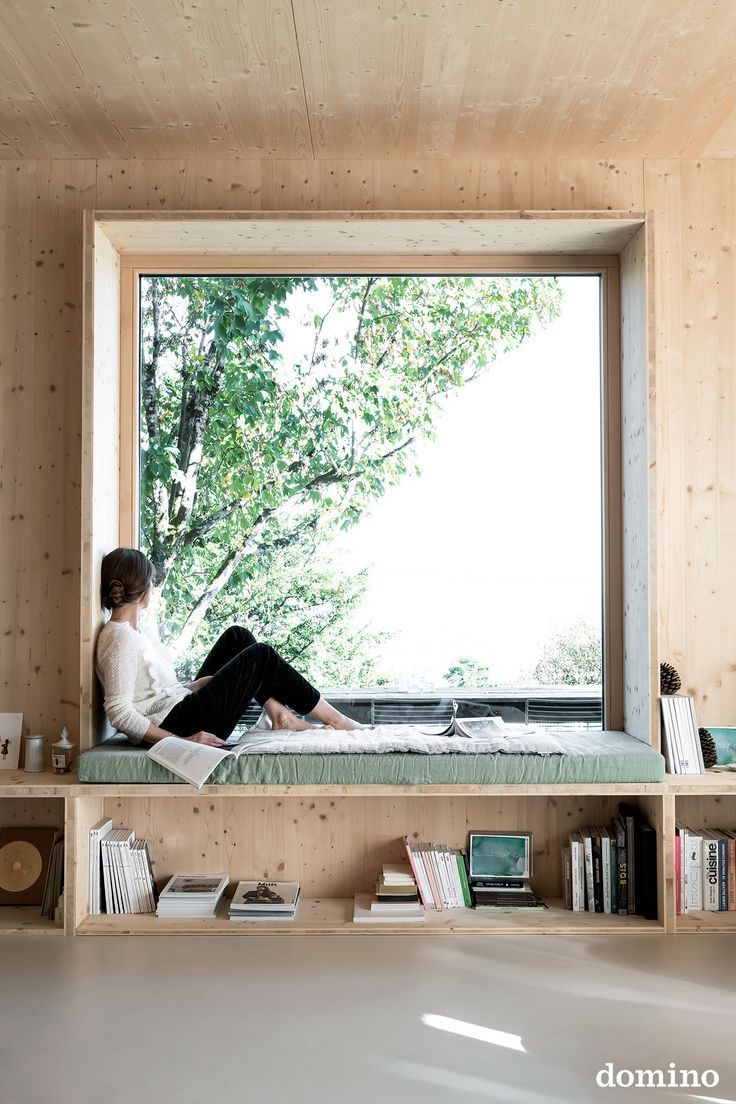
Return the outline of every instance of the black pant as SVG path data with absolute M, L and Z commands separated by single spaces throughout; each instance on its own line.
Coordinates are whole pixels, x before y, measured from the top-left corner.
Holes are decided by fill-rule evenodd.
M 241 626 L 232 626 L 222 634 L 207 656 L 196 677 L 213 676 L 204 687 L 191 693 L 174 707 L 161 722 L 160 727 L 182 737 L 188 737 L 200 731 L 208 731 L 225 740 L 230 735 L 253 698 L 262 704 L 272 697 L 303 715 L 310 714 L 321 694 L 268 645 L 256 642 L 252 634 Z

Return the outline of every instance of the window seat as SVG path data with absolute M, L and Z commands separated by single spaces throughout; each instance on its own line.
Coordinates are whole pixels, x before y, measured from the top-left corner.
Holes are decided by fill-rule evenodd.
M 663 755 L 635 738 L 616 731 L 554 733 L 566 752 L 562 755 L 472 754 L 317 754 L 245 755 L 223 761 L 208 781 L 214 784 L 298 785 L 423 784 L 539 784 L 663 782 L 665 767 Z M 151 760 L 143 747 L 132 746 L 123 736 L 117 736 L 78 756 L 78 781 L 97 784 L 187 784 Z

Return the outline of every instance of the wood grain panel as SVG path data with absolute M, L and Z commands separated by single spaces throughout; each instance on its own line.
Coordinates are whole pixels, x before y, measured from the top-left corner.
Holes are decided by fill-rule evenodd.
M 591 210 L 644 211 L 642 160 L 593 160 L 589 159 L 424 161 L 420 160 L 255 160 L 238 162 L 218 160 L 109 160 L 98 162 L 96 209 L 104 210 L 442 210 Z
M 653 709 L 652 684 L 656 662 L 656 626 L 650 613 L 655 609 L 654 581 L 650 555 L 650 534 L 656 519 L 649 516 L 655 500 L 652 491 L 654 473 L 649 457 L 654 455 L 654 445 L 650 443 L 649 425 L 653 423 L 654 393 L 648 337 L 648 305 L 646 231 L 643 227 L 623 251 L 621 258 L 621 396 L 623 585 L 624 705 L 624 730 L 645 742 L 657 744 L 656 715 Z
M 646 203 L 655 209 L 658 260 L 656 281 L 657 385 L 660 398 L 657 433 L 659 542 L 657 559 L 662 658 L 674 663 L 682 675 L 687 692 L 696 697 L 699 719 L 706 724 L 728 723 L 736 712 L 736 656 L 732 628 L 736 614 L 736 586 L 733 569 L 733 550 L 736 545 L 736 449 L 733 432 L 736 409 L 736 319 L 732 308 L 736 297 L 736 162 L 651 162 L 646 173 Z
M 445 797 L 439 800 L 416 797 L 376 797 L 238 798 L 197 796 L 190 798 L 106 798 L 104 814 L 113 817 L 115 826 L 132 827 L 149 842 L 159 882 L 175 871 L 197 873 L 229 872 L 232 879 L 300 880 L 305 896 L 345 897 L 372 890 L 382 863 L 402 861 L 406 855 L 400 838 L 405 834 L 426 841 L 436 840 L 464 848 L 469 829 L 499 829 L 534 832 L 534 886 L 544 896 L 561 896 L 560 849 L 571 830 L 585 824 L 608 823 L 617 808 L 619 798 L 603 796 L 505 797 Z
M 0 709 L 24 712 L 24 729 L 44 732 L 52 743 L 64 723 L 75 735 L 79 721 L 78 610 L 79 606 L 81 349 L 81 225 L 83 208 L 94 204 L 95 165 L 90 162 L 1 163 L 0 272 L 0 368 L 3 388 L 0 415 L 0 515 L 2 519 L 2 565 L 0 579 Z

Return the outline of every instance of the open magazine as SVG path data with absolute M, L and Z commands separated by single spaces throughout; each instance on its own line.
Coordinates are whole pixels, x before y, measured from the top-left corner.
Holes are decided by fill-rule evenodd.
M 237 757 L 247 751 L 250 746 L 247 742 L 233 747 L 217 747 L 198 743 L 175 736 L 169 736 L 151 746 L 147 752 L 149 758 L 196 787 L 201 788 L 214 771 L 221 761 L 229 757 Z

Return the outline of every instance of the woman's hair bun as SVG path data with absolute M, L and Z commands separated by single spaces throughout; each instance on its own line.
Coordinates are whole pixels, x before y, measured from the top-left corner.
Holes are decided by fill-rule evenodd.
M 153 564 L 143 553 L 136 549 L 118 548 L 104 556 L 101 567 L 100 586 L 100 597 L 103 607 L 113 610 L 130 603 L 136 603 L 145 596 L 152 586 L 155 574 Z
M 117 608 L 125 604 L 125 588 L 119 580 L 114 579 L 109 582 L 109 596 L 111 608 Z

